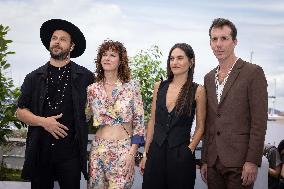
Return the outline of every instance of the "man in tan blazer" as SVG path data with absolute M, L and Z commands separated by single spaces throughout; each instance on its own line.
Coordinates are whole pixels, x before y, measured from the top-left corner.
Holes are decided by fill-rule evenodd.
M 210 44 L 214 54 L 218 60 L 219 65 L 205 76 L 204 80 L 204 84 L 207 94 L 207 113 L 205 133 L 203 142 L 201 175 L 203 180 L 208 183 L 208 189 L 251 189 L 257 176 L 257 167 L 261 165 L 262 154 L 267 123 L 267 109 L 268 105 L 267 82 L 263 71 L 261 67 L 244 61 L 235 55 L 234 49 L 237 44 L 237 30 L 235 26 L 231 21 L 221 18 L 217 18 L 213 22 L 209 30 Z

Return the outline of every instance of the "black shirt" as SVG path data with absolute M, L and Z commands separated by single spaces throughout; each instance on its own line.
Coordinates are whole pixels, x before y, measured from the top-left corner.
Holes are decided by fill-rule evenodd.
M 43 111 L 43 115 L 46 117 L 58 115 L 62 113 L 64 115 L 60 118 L 56 120 L 70 129 L 66 131 L 68 135 L 64 138 L 55 139 L 50 133 L 46 131 L 42 133 L 42 137 L 44 138 L 41 142 L 42 147 L 40 155 L 41 162 L 50 161 L 61 161 L 74 157 L 78 156 L 78 142 L 75 138 L 74 117 L 74 112 L 72 96 L 71 75 L 71 64 L 68 64 L 61 68 L 55 67 L 50 64 L 48 65 L 47 86 L 47 93 L 44 102 Z
M 77 142 L 78 140 L 81 171 L 82 171 L 86 179 L 88 178 L 87 169 L 87 151 L 88 133 L 88 129 L 85 114 L 85 107 L 87 95 L 87 91 L 86 89 L 90 84 L 94 82 L 94 76 L 92 72 L 82 66 L 79 65 L 74 62 L 70 61 L 71 67 L 71 83 L 72 97 L 74 118 L 75 138 Z M 49 62 L 44 65 L 28 74 L 25 79 L 21 87 L 21 94 L 18 100 L 17 106 L 22 109 L 28 109 L 34 114 L 38 116 L 43 116 L 44 112 L 44 105 L 46 97 L 47 91 L 47 84 L 48 68 Z M 27 135 L 25 155 L 25 159 L 22 172 L 22 178 L 29 180 L 38 176 L 39 167 L 41 150 L 42 149 L 41 142 L 43 140 L 42 135 L 43 132 L 46 132 L 42 126 L 29 126 Z

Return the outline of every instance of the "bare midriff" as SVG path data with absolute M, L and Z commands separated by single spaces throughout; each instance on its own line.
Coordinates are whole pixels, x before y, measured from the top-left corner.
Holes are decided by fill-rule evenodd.
M 124 127 L 128 132 L 131 136 L 132 132 L 131 123 L 123 123 L 120 125 L 114 125 L 116 126 L 106 125 L 102 126 L 97 130 L 96 135 L 97 136 L 104 139 L 111 140 L 121 140 L 129 138 L 128 134 L 126 132 L 123 128 L 124 125 Z

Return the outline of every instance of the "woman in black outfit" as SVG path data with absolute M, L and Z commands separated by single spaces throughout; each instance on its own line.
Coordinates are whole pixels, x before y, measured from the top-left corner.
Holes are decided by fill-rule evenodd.
M 187 189 L 194 188 L 196 173 L 196 169 L 194 151 L 200 140 L 204 131 L 206 108 L 206 97 L 204 87 L 193 82 L 193 78 L 195 63 L 195 57 L 194 52 L 190 45 L 183 43 L 177 43 L 170 50 L 167 62 L 167 80 L 161 82 L 157 82 L 154 87 L 151 117 L 148 124 L 144 156 L 140 164 L 141 171 L 144 171 L 142 189 Z M 196 124 L 194 136 L 191 138 L 191 131 L 192 123 L 196 114 Z

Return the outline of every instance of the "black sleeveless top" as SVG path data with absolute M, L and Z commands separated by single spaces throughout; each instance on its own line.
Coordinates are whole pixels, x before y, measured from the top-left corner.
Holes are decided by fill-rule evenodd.
M 174 107 L 172 111 L 168 112 L 166 105 L 166 96 L 167 92 L 170 82 L 167 80 L 161 82 L 157 94 L 156 106 L 155 119 L 154 132 L 153 141 L 157 143 L 161 147 L 166 140 L 169 148 L 171 148 L 190 141 L 190 136 L 192 125 L 194 118 L 195 114 L 196 104 L 195 100 L 193 101 L 191 113 L 190 115 L 180 115 L 176 113 L 176 107 Z M 199 84 L 193 83 L 192 87 L 194 87 L 194 95 Z M 195 99 L 195 95 L 193 98 Z

